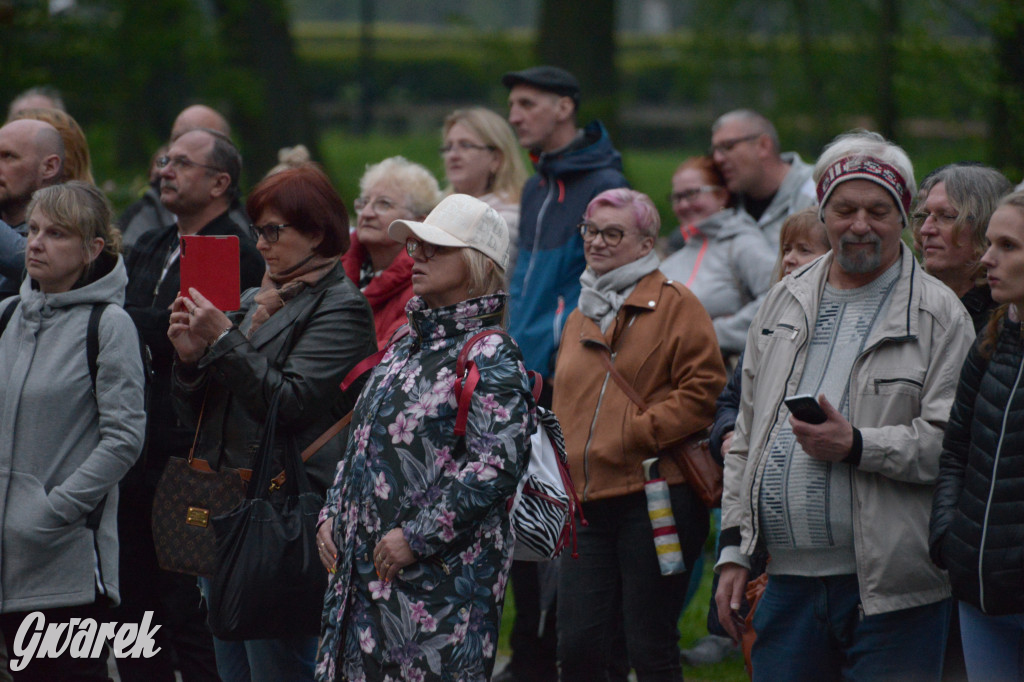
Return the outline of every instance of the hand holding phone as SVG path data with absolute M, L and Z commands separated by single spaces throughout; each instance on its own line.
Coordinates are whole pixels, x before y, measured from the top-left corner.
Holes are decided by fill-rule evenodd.
M 783 400 L 791 413 L 796 419 L 812 424 L 819 424 L 823 423 L 827 420 L 827 416 L 815 397 L 809 394 L 802 394 L 787 397 Z

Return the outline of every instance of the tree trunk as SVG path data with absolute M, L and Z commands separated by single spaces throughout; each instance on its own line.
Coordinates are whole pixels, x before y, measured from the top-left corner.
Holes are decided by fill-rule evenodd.
M 289 29 L 288 12 L 285 0 L 214 0 L 219 16 L 221 41 L 230 69 L 225 87 L 231 92 L 234 107 L 229 116 L 236 136 L 242 143 L 245 160 L 244 174 L 250 185 L 257 181 L 276 163 L 279 148 L 303 143 L 318 158 L 318 139 L 310 111 L 307 96 L 301 84 L 293 42 Z
M 895 77 L 898 71 L 898 48 L 897 43 L 900 33 L 900 18 L 898 0 L 880 0 L 880 8 L 878 38 L 878 70 L 877 74 L 878 86 L 878 108 L 877 112 L 878 122 L 878 131 L 888 139 L 896 139 L 898 120 L 898 107 L 894 84 Z
M 996 63 L 995 86 L 993 90 L 990 139 L 992 146 L 991 157 L 995 166 L 1005 173 L 1012 181 L 1017 182 L 1024 171 L 1024 6 L 1017 0 L 1003 0 L 993 19 L 994 55 Z
M 600 118 L 610 130 L 615 140 L 618 124 L 617 86 L 618 82 L 615 61 L 615 32 L 616 0 L 591 0 L 587 3 L 576 0 L 542 0 L 539 15 L 537 54 L 540 63 L 552 64 L 567 69 L 579 79 L 582 89 L 581 106 L 586 115 L 581 115 L 581 123 L 592 117 Z

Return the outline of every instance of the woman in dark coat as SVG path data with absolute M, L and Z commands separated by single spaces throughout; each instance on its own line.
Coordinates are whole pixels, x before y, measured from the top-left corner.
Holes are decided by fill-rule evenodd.
M 503 598 L 513 553 L 508 505 L 526 465 L 524 452 L 535 425 L 534 403 L 518 347 L 501 329 L 505 305 L 504 268 L 508 260 L 508 231 L 503 219 L 485 203 L 468 195 L 452 194 L 422 221 L 396 220 L 389 227 L 391 238 L 403 243 L 413 260 L 412 279 L 415 295 L 408 303 L 409 333 L 395 342 L 368 380 L 356 406 L 346 456 L 320 518 L 321 559 L 332 574 L 325 602 L 317 676 L 318 680 L 431 680 L 487 682 L 493 669 Z M 454 435 L 456 358 L 471 336 L 488 328 L 496 331 L 471 345 L 468 357 L 479 368 L 480 380 L 473 393 L 464 438 Z
M 962 642 L 969 680 L 1024 680 L 1024 475 L 1024 338 L 1021 333 L 1021 313 L 1024 309 L 1024 191 L 1005 197 L 991 218 L 986 232 L 990 245 L 980 262 L 986 267 L 993 300 L 1001 304 L 966 359 L 945 433 L 932 512 L 930 545 L 933 562 L 948 571 L 959 606 Z
M 342 394 L 337 387 L 352 368 L 376 349 L 372 315 L 366 301 L 345 274 L 337 257 L 348 248 L 348 222 L 345 207 L 324 173 L 316 166 L 306 165 L 269 176 L 255 188 L 246 203 L 258 249 L 268 265 L 262 286 L 244 293 L 241 310 L 229 316 L 219 311 L 195 289 L 175 301 L 168 334 L 179 356 L 174 367 L 173 394 L 180 419 L 194 427 L 200 424 L 195 453 L 215 467 L 253 468 L 264 419 L 273 395 L 282 389 L 279 420 L 295 437 L 296 447 L 304 449 L 353 406 L 354 394 Z M 230 642 L 215 640 L 218 670 L 225 682 L 240 680 L 312 680 L 317 637 L 298 635 L 289 639 Z M 329 486 L 344 445 L 338 436 L 309 459 L 304 466 L 314 489 L 323 492 Z

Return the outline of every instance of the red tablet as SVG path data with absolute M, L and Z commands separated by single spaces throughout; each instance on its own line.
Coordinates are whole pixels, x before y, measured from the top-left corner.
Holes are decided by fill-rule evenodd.
M 189 288 L 194 288 L 222 311 L 232 311 L 240 308 L 240 270 L 239 239 L 235 236 L 182 236 L 180 243 L 180 291 L 182 296 L 188 296 Z

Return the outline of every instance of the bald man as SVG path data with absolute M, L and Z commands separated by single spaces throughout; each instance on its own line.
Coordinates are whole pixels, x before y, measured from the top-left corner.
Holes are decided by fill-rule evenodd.
M 0 299 L 16 294 L 20 285 L 24 268 L 26 210 L 35 190 L 61 182 L 64 174 L 64 146 L 58 131 L 48 123 L 36 120 L 23 119 L 11 122 L 0 128 L 0 222 Z
M 172 142 L 186 132 L 200 128 L 212 129 L 222 133 L 226 136 L 231 137 L 231 128 L 225 117 L 215 110 L 205 105 L 197 104 L 185 108 L 177 117 L 173 125 L 170 138 Z
M 160 197 L 159 176 L 154 174 L 151 178 L 150 185 L 142 197 L 131 205 L 121 214 L 118 225 L 122 233 L 122 247 L 125 252 L 131 251 L 141 236 L 150 231 L 173 225 L 177 219 L 161 202 Z M 212 130 L 221 133 L 227 137 L 231 138 L 231 127 L 223 115 L 206 105 L 196 104 L 185 108 L 177 116 L 171 129 L 170 142 L 174 142 L 187 132 L 198 129 Z M 249 220 L 237 195 L 229 207 L 228 215 L 244 235 L 248 235 Z

